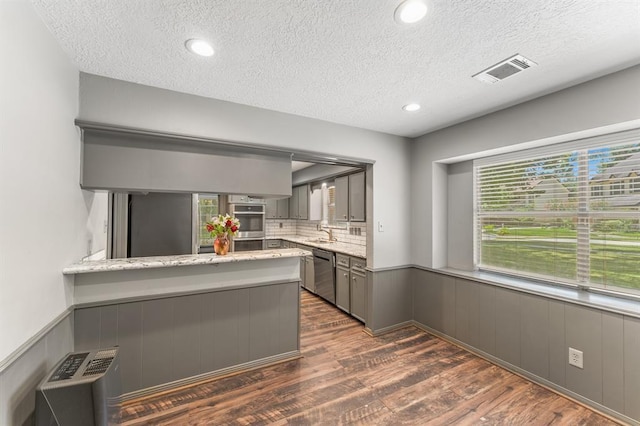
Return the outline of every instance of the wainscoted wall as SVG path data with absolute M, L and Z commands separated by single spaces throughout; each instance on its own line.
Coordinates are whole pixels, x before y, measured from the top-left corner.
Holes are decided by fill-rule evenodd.
M 93 349 L 116 345 L 120 347 L 120 362 L 124 394 L 178 380 L 235 366 L 242 365 L 288 353 L 292 356 L 299 350 L 299 281 L 287 283 L 219 291 L 193 295 L 177 296 L 75 309 L 75 350 Z
M 3 367 L 0 373 L 0 425 L 19 425 L 32 424 L 35 407 L 35 390 L 37 386 L 44 378 L 47 372 L 65 355 L 73 350 L 73 314 L 69 311 L 63 318 L 57 321 L 31 341 L 27 342 L 24 352 Z
M 413 317 L 417 324 L 453 340 L 541 383 L 553 387 L 595 407 L 629 421 L 640 422 L 640 319 L 544 297 L 414 268 L 412 272 L 413 290 Z M 584 370 L 568 365 L 568 347 L 584 351 Z
M 367 271 L 367 311 L 366 326 L 369 332 L 375 335 L 408 324 L 412 321 L 412 272 L 411 268 L 394 269 L 373 271 Z

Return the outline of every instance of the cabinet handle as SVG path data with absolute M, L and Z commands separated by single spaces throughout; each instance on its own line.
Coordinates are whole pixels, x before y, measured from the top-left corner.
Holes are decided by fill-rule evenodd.
M 355 277 L 351 278 L 355 281 L 358 279 Z
M 348 277 L 348 274 L 344 274 L 343 273 L 344 277 Z

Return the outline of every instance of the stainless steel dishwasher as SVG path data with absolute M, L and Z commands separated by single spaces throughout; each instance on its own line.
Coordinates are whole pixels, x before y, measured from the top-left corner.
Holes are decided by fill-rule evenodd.
M 318 249 L 313 249 L 314 263 L 315 290 L 316 294 L 335 305 L 335 253 Z

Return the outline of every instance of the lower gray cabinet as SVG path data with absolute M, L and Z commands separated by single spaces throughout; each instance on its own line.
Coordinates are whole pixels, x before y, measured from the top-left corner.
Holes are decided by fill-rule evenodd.
M 342 267 L 337 267 L 336 272 L 336 305 L 345 312 L 350 313 L 350 270 Z
M 366 262 L 364 259 L 356 258 L 351 258 L 351 263 L 350 276 L 351 280 L 350 297 L 350 307 L 351 315 L 363 322 L 365 322 L 366 314 L 366 271 L 365 273 Z
M 314 261 L 313 256 L 307 256 L 304 258 L 305 266 L 305 282 L 306 286 L 304 287 L 314 293 L 316 292 L 315 285 L 315 274 Z
M 311 292 L 315 293 L 315 271 L 313 257 L 312 255 L 308 255 L 310 256 L 301 257 L 301 270 L 302 286 Z M 304 250 L 313 251 L 310 247 L 298 244 L 297 243 L 296 247 Z
M 350 303 L 350 286 L 351 288 L 350 279 L 350 260 L 348 256 L 337 254 L 336 259 L 337 268 L 336 269 L 336 305 L 341 309 L 349 313 L 351 312 Z

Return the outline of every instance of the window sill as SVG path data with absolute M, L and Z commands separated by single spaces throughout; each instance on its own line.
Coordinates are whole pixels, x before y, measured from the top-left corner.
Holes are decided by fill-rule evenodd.
M 640 301 L 611 295 L 581 290 L 576 288 L 544 283 L 482 271 L 467 271 L 450 268 L 430 269 L 432 268 L 418 268 L 436 272 L 459 278 L 468 279 L 482 283 L 501 287 L 562 301 L 603 310 L 624 315 L 640 318 Z

